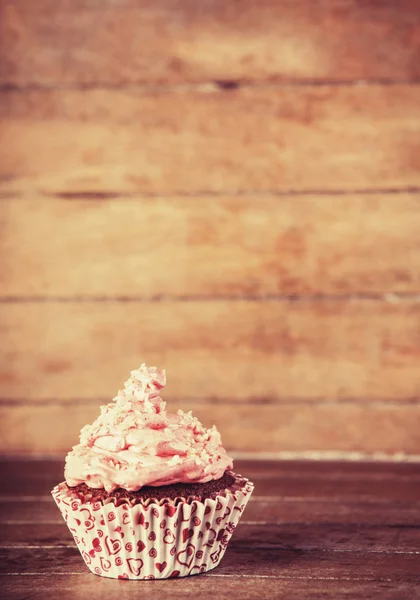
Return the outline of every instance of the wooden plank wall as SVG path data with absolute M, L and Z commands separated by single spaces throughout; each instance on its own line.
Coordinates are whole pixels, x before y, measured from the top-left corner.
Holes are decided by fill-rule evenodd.
M 348 452 L 420 454 L 420 0 L 200 0 L 0 0 L 0 335 L 0 452 L 63 452 L 76 442 L 79 428 L 98 413 L 98 405 L 111 399 L 130 369 L 144 361 L 168 368 L 168 407 L 191 409 L 208 424 L 217 423 L 228 448 L 240 452 Z

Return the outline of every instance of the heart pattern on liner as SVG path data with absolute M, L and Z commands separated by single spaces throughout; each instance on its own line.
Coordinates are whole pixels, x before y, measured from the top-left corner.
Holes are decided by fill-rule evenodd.
M 165 561 L 162 563 L 156 562 L 156 567 L 160 573 L 161 573 L 165 570 L 167 566 L 167 562 Z
M 128 566 L 130 571 L 136 576 L 140 574 L 143 564 L 144 564 L 142 559 L 128 558 L 127 561 Z
M 111 540 L 109 536 L 105 536 L 105 544 L 109 555 L 116 555 L 121 550 L 122 546 L 122 544 L 120 540 L 116 539 L 112 539 Z
M 179 564 L 185 566 L 189 568 L 191 565 L 193 561 L 195 553 L 195 546 L 192 544 L 188 544 L 186 548 L 183 550 L 177 553 L 177 559 Z
M 219 496 L 216 500 L 208 499 L 203 503 L 195 502 L 191 504 L 135 506 L 96 503 L 89 505 L 67 497 L 66 487 L 57 486 L 52 493 L 55 501 L 75 540 L 85 563 L 93 573 L 107 577 L 126 579 L 143 579 L 174 578 L 203 573 L 217 567 L 224 554 L 228 543 L 236 527 L 254 487 L 248 482 L 243 489 L 226 497 Z
M 103 557 L 101 555 L 100 560 L 101 567 L 105 572 L 109 571 L 109 570 L 111 566 L 111 562 Z

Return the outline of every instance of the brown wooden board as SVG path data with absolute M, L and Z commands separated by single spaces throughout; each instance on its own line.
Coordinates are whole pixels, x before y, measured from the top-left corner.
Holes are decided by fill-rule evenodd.
M 214 572 L 198 577 L 176 581 L 146 582 L 121 582 L 95 577 L 88 573 L 72 538 L 51 498 L 35 495 L 31 502 L 26 495 L 26 482 L 33 485 L 33 493 L 44 493 L 39 483 L 55 478 L 62 467 L 62 461 L 7 461 L 3 458 L 0 462 L 1 490 L 5 477 L 16 482 L 16 496 L 1 500 L 0 552 L 1 588 L 7 598 L 40 598 L 57 593 L 63 598 L 132 597 L 137 590 L 153 599 L 160 600 L 166 597 L 183 598 L 212 595 L 224 599 L 267 597 L 303 600 L 317 600 L 329 598 L 405 600 L 419 598 L 418 545 L 419 536 L 418 515 L 418 496 L 414 496 L 420 467 L 414 463 L 355 463 L 292 461 L 237 461 L 241 470 L 248 469 L 264 492 L 280 490 L 286 480 L 296 495 L 292 503 L 269 497 L 264 501 L 252 499 L 232 540 L 222 563 Z M 256 506 L 263 508 L 270 505 L 272 521 L 262 520 L 262 513 L 252 512 Z M 413 516 L 413 522 L 398 523 L 391 519 L 402 511 Z M 279 521 L 288 505 L 298 522 Z M 385 521 L 370 521 L 372 507 L 381 511 Z M 309 482 L 315 495 L 322 493 L 327 497 L 322 501 L 306 496 Z M 32 516 L 24 516 L 22 505 L 34 505 Z M 338 503 L 336 493 L 339 488 L 346 498 Z M 325 521 L 327 505 L 334 520 Z M 250 521 L 251 513 L 261 522 Z M 347 520 L 350 511 L 353 515 L 353 523 Z M 14 518 L 4 519 L 5 513 Z
M 419 503 L 407 501 L 398 501 L 370 496 L 366 500 L 366 491 L 363 499 L 359 499 L 355 496 L 334 498 L 324 497 L 320 499 L 315 497 L 282 496 L 275 499 L 264 500 L 262 496 L 256 496 L 248 503 L 246 511 L 241 523 L 261 523 L 269 527 L 273 524 L 319 523 L 332 525 L 345 524 L 351 524 L 360 527 L 375 525 L 400 527 L 405 526 L 420 527 L 420 508 Z M 43 496 L 18 496 L 0 496 L 0 523 L 19 524 L 29 524 L 34 522 L 47 525 L 62 525 L 62 518 L 49 494 L 52 484 Z
M 312 191 L 367 190 L 420 187 L 420 147 L 418 125 L 420 114 L 420 86 L 402 85 L 373 85 L 341 86 L 289 86 L 278 88 L 247 88 L 222 92 L 217 88 L 163 92 L 120 89 L 86 90 L 51 89 L 27 91 L 3 90 L 0 100 L 0 126 L 2 133 L 0 152 L 1 195 L 44 192 L 79 198 L 87 192 L 99 195 L 134 193 L 157 194 L 195 193 L 284 192 L 291 190 Z
M 0 297 L 44 296 L 154 298 L 219 297 L 246 296 L 411 293 L 420 292 L 420 199 L 417 193 L 392 195 L 386 194 L 335 196 L 278 196 L 274 195 L 203 197 L 88 199 L 53 199 L 40 197 L 3 200 L 0 206 L 1 231 L 0 244 Z
M 260 550 L 277 549 L 312 550 L 316 549 L 327 552 L 342 552 L 396 554 L 400 553 L 419 558 L 417 556 L 420 526 L 390 526 L 380 525 L 376 526 L 368 525 L 333 523 L 317 524 L 258 523 L 254 524 L 240 523 L 234 535 L 235 546 L 242 548 L 245 554 L 249 551 L 249 547 Z M 1 546 L 6 549 L 10 547 L 25 547 L 33 545 L 60 547 L 65 546 L 76 547 L 71 534 L 64 522 L 57 524 L 28 523 L 20 524 L 0 524 Z
M 229 451 L 266 452 L 324 450 L 375 452 L 394 454 L 402 453 L 415 454 L 419 452 L 418 434 L 420 418 L 420 408 L 419 404 L 357 403 L 312 403 L 299 405 L 299 402 L 283 404 L 214 404 L 207 402 L 196 404 L 176 401 L 171 403 L 172 409 L 189 409 L 207 426 L 216 425 L 223 435 L 223 441 Z M 68 451 L 78 440 L 79 432 L 82 426 L 99 416 L 99 406 L 68 403 L 64 404 L 42 403 L 1 405 L 0 409 L 1 429 L 0 451 L 11 453 L 37 453 L 51 454 Z
M 407 582 L 388 580 L 352 580 L 336 578 L 307 578 L 299 579 L 280 575 L 268 578 L 251 575 L 245 578 L 234 575 L 230 576 L 219 575 L 216 573 L 178 581 L 146 582 L 124 582 L 96 577 L 90 573 L 61 575 L 10 577 L 5 578 L 3 589 L 9 599 L 43 600 L 46 594 L 57 593 L 62 599 L 83 600 L 87 597 L 98 599 L 117 596 L 121 600 L 131 600 L 134 592 L 144 594 L 149 600 L 162 600 L 170 595 L 172 600 L 196 599 L 198 594 L 202 598 L 216 596 L 221 600 L 231 600 L 236 597 L 245 600 L 254 600 L 258 598 L 277 598 L 286 600 L 292 597 L 298 600 L 317 600 L 341 598 L 347 600 L 372 600 L 379 597 L 383 600 L 415 600 L 420 597 L 420 593 L 417 581 Z
M 17 86 L 66 84 L 75 85 L 168 84 L 214 80 L 223 82 L 324 81 L 349 81 L 361 79 L 406 80 L 419 78 L 420 26 L 420 5 L 418 0 L 408 0 L 377 2 L 360 2 L 349 0 L 334 2 L 275 0 L 245 0 L 204 2 L 161 0 L 150 3 L 145 0 L 93 1 L 15 0 L 11 3 L 4 0 L 0 3 L 2 8 L 0 36 L 0 83 Z
M 305 411 L 312 411 L 311 401 L 321 401 L 328 404 L 315 409 L 322 412 L 336 409 L 327 402 L 356 400 L 361 406 L 347 406 L 348 416 L 371 409 L 386 417 L 388 406 L 369 406 L 369 402 L 399 401 L 394 417 L 397 424 L 401 411 L 415 415 L 417 406 L 403 406 L 418 397 L 420 381 L 419 360 L 420 344 L 419 330 L 420 306 L 416 299 L 384 302 L 356 299 L 346 302 L 332 299 L 322 302 L 303 299 L 295 302 L 277 301 L 131 302 L 53 302 L 0 304 L 0 395 L 1 399 L 55 400 L 51 418 L 59 419 L 64 409 L 57 401 L 68 402 L 67 408 L 82 419 L 94 417 L 98 410 L 98 404 L 110 401 L 127 378 L 130 371 L 144 361 L 167 369 L 168 384 L 162 395 L 177 408 L 188 409 L 209 399 L 214 409 L 227 416 L 224 429 L 235 427 L 235 420 L 246 416 L 249 406 L 232 413 L 231 404 L 237 402 L 258 404 L 284 402 L 286 413 L 304 419 Z M 273 416 L 278 406 L 265 407 Z M 410 432 L 399 432 L 410 440 Z
M 341 491 L 354 490 L 364 487 L 366 493 L 371 493 L 372 489 L 376 490 L 375 497 L 385 500 L 392 489 L 390 483 L 398 482 L 406 490 L 420 482 L 420 467 L 418 462 L 407 462 L 402 460 L 393 462 L 385 462 L 360 460 L 350 461 L 326 460 L 322 461 L 308 460 L 287 460 L 247 459 L 239 458 L 234 460 L 234 470 L 242 473 L 259 486 L 271 486 L 273 481 L 287 480 L 292 492 L 296 493 L 297 488 L 301 494 L 302 485 L 314 479 L 314 470 L 316 466 L 316 479 L 330 486 L 336 485 Z M 46 459 L 21 457 L 0 456 L 0 487 L 13 483 L 17 484 L 16 493 L 24 493 L 22 486 L 33 486 L 33 493 L 42 495 L 49 492 L 52 486 L 62 479 L 64 468 L 64 455 Z
M 271 477 L 259 477 L 255 470 L 249 469 L 239 461 L 235 461 L 234 466 L 235 470 L 252 480 L 255 485 L 253 500 L 261 502 L 267 506 L 271 503 L 275 504 L 279 499 L 291 502 L 305 498 L 305 502 L 327 500 L 335 504 L 331 508 L 331 521 L 336 520 L 335 512 L 340 510 L 340 502 L 348 508 L 349 502 L 381 504 L 385 510 L 391 501 L 395 507 L 398 503 L 403 503 L 402 508 L 408 508 L 407 502 L 417 503 L 415 508 L 420 508 L 420 466 L 407 477 L 398 476 L 395 472 L 388 477 L 363 476 L 347 477 L 338 473 L 330 477 L 314 471 L 317 461 L 311 461 L 312 468 L 300 469 L 302 463 L 294 462 L 296 472 L 291 474 L 281 469 L 271 471 Z M 19 495 L 34 497 L 39 495 L 48 496 L 53 486 L 63 481 L 64 469 L 62 463 L 54 462 L 41 471 L 38 467 L 37 476 L 26 475 L 25 469 L 19 468 L 20 461 L 13 461 L 10 468 L 3 471 L 0 478 L 0 496 L 9 497 Z M 331 469 L 333 463 L 327 463 Z
M 356 571 L 359 579 L 373 581 L 407 581 L 420 583 L 420 576 L 415 574 L 419 556 L 401 553 L 364 553 L 362 549 L 355 552 L 323 552 L 323 548 L 308 550 L 269 547 L 259 548 L 250 540 L 246 543 L 239 543 L 233 538 L 220 566 L 214 571 L 214 575 L 238 577 L 252 573 L 261 577 L 304 578 L 326 579 L 333 578 L 354 579 Z M 18 548 L 0 549 L 0 575 L 7 573 L 28 573 L 39 572 L 53 575 L 71 573 L 86 574 L 86 568 L 78 550 L 74 544 L 71 548 L 27 548 Z

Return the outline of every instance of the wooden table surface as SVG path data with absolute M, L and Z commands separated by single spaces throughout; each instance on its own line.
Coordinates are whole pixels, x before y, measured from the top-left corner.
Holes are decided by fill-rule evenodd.
M 71 536 L 49 494 L 52 487 L 62 479 L 63 461 L 5 460 L 0 460 L 0 572 L 0 596 L 7 599 L 82 598 L 120 598 L 146 597 L 151 600 L 165 598 L 291 598 L 295 600 L 356 598 L 407 599 L 420 598 L 420 463 L 355 463 L 295 461 L 236 461 L 236 469 L 254 481 L 255 491 L 220 566 L 208 574 L 177 580 L 142 582 L 112 580 L 94 576 L 86 568 Z

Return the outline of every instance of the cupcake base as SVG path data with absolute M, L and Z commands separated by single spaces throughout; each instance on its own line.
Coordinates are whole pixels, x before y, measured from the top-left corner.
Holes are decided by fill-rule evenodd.
M 52 494 L 70 530 L 86 564 L 93 573 L 107 577 L 126 579 L 156 579 L 187 576 L 202 573 L 213 569 L 220 563 L 230 539 L 253 490 L 253 484 L 241 476 L 232 473 L 234 482 L 230 487 L 219 491 L 215 497 L 208 497 L 202 500 L 183 498 L 176 494 L 176 498 L 146 498 L 133 504 L 126 498 L 108 496 L 98 500 L 82 501 L 75 490 L 62 483 L 55 487 Z
M 98 501 L 104 503 L 112 502 L 117 506 L 127 502 L 132 506 L 139 503 L 147 504 L 151 502 L 158 503 L 177 500 L 186 501 L 190 503 L 195 500 L 202 502 L 208 498 L 214 498 L 220 495 L 225 495 L 226 489 L 230 492 L 234 492 L 241 489 L 245 483 L 245 480 L 227 470 L 220 479 L 211 481 L 204 483 L 180 483 L 156 487 L 154 486 L 144 486 L 138 491 L 131 492 L 121 488 L 117 488 L 111 492 L 107 492 L 102 488 L 98 489 L 89 487 L 84 483 L 78 485 L 73 487 L 68 487 L 69 492 L 74 498 L 79 499 L 83 502 L 88 502 L 92 503 Z

